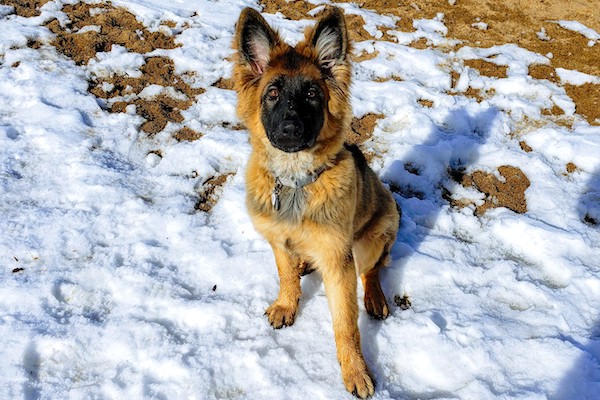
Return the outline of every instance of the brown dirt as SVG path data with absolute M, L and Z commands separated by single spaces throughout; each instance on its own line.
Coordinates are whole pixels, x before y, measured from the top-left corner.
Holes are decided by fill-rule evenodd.
M 181 105 L 184 104 L 184 108 L 188 108 L 192 101 L 187 101 L 183 102 L 164 95 L 158 95 L 149 100 L 143 99 L 137 99 L 132 103 L 136 105 L 136 113 L 147 120 L 141 125 L 141 129 L 145 132 L 152 135 L 158 133 L 164 129 L 168 122 L 180 123 L 184 120 L 180 112 Z
M 166 87 L 173 87 L 178 92 L 190 97 L 203 93 L 205 89 L 196 89 L 192 88 L 175 73 L 175 66 L 173 61 L 166 57 L 155 56 L 146 58 L 146 62 L 140 69 L 142 76 L 137 78 L 118 76 L 108 79 L 97 79 L 93 86 L 94 90 L 99 93 L 93 93 L 101 97 L 110 98 L 134 93 L 138 94 L 145 88 L 150 85 L 158 85 Z M 115 86 L 110 92 L 105 92 L 97 87 L 105 82 Z M 101 93 L 105 93 L 105 96 L 100 96 Z
M 394 296 L 394 302 L 397 306 L 403 310 L 407 310 L 411 308 L 412 304 L 408 295 L 404 294 L 405 295 L 401 296 L 397 294 L 397 295 Z
M 259 2 L 263 7 L 263 12 L 272 13 L 281 12 L 285 17 L 292 20 L 307 19 L 313 19 L 313 17 L 307 13 L 318 6 L 302 1 L 269 0 Z M 358 41 L 374 39 L 364 28 L 365 22 L 361 16 L 353 14 L 346 14 L 346 21 L 350 39 L 354 41 Z
M 480 91 L 482 90 L 471 88 L 473 87 L 468 87 L 466 91 L 464 93 L 465 96 L 472 98 L 480 102 L 484 99 L 485 93 L 486 92 Z
M 396 2 L 384 0 L 367 0 L 358 2 L 363 8 L 371 9 L 383 14 L 393 14 L 405 19 L 404 25 L 412 27 L 408 20 L 423 18 L 433 18 L 439 12 L 444 13 L 444 22 L 448 29 L 448 37 L 462 40 L 467 45 L 485 47 L 507 43 L 515 43 L 522 47 L 541 54 L 553 53 L 553 66 L 574 69 L 591 74 L 600 75 L 600 65 L 596 62 L 599 48 L 587 46 L 587 39 L 577 33 L 566 30 L 551 21 L 562 20 L 576 20 L 597 31 L 600 30 L 600 14 L 592 0 L 571 0 L 568 5 L 562 0 L 542 0 L 534 2 L 525 2 L 521 0 L 505 0 L 501 2 L 490 0 L 457 0 L 454 6 L 446 0 L 416 0 Z M 540 40 L 536 34 L 543 26 L 551 40 L 547 41 Z M 488 24 L 488 30 L 479 30 L 471 24 L 480 21 Z
M 408 19 L 421 18 L 432 18 L 439 12 L 445 13 L 444 22 L 448 29 L 448 37 L 462 40 L 466 46 L 487 47 L 508 43 L 514 43 L 524 48 L 543 55 L 552 53 L 551 66 L 534 66 L 531 76 L 538 79 L 548 79 L 556 83 L 555 68 L 573 69 L 600 77 L 600 45 L 588 46 L 588 39 L 577 33 L 562 28 L 552 21 L 561 20 L 576 20 L 595 30 L 600 32 L 600 12 L 593 0 L 574 0 L 567 3 L 561 0 L 544 0 L 528 2 L 520 0 L 505 0 L 501 2 L 490 0 L 458 0 L 453 7 L 447 0 L 420 0 L 401 2 L 393 2 L 378 0 L 359 2 L 365 7 L 384 13 L 391 13 Z M 582 86 L 565 85 L 568 94 L 576 104 L 578 113 L 585 117 L 590 124 L 600 124 L 600 85 L 589 84 Z M 487 30 L 481 30 L 471 26 L 478 18 L 489 25 Z M 549 41 L 541 40 L 536 34 L 545 28 L 546 35 L 550 37 Z
M 168 122 L 180 123 L 184 120 L 180 112 L 192 106 L 194 97 L 204 92 L 202 88 L 192 88 L 178 76 L 174 72 L 175 66 L 171 59 L 164 57 L 149 57 L 141 68 L 142 76 L 138 78 L 134 78 L 116 75 L 109 78 L 98 78 L 91 82 L 89 91 L 100 98 L 111 99 L 133 94 L 137 96 L 147 87 L 151 85 L 157 85 L 174 88 L 178 94 L 184 95 L 185 99 L 177 99 L 161 94 L 150 99 L 142 99 L 138 97 L 133 100 L 125 102 L 121 101 L 108 102 L 109 110 L 113 112 L 125 112 L 125 108 L 130 104 L 134 104 L 136 108 L 136 113 L 147 120 L 140 128 L 148 134 L 155 134 L 163 130 Z M 103 88 L 104 83 L 113 87 L 106 92 Z M 187 137 L 201 136 L 198 134 Z
M 30 17 L 38 16 L 41 14 L 39 8 L 45 4 L 50 0 L 0 0 L 0 4 L 9 6 L 13 6 L 15 9 L 15 13 L 20 16 L 29 18 Z
M 313 18 L 307 13 L 318 6 L 305 1 L 269 0 L 259 2 L 263 7 L 264 12 L 272 14 L 280 12 L 287 18 L 292 20 L 309 19 Z
M 469 86 L 462 94 L 467 97 L 472 98 L 480 102 L 487 96 L 493 94 L 493 89 L 488 92 L 473 88 Z M 453 89 L 454 93 L 457 93 L 455 88 L 458 81 L 460 77 L 460 75 L 457 71 L 453 70 L 450 72 L 451 78 L 451 86 Z M 501 73 L 495 70 L 494 69 L 493 73 L 499 74 Z M 484 71 L 488 74 L 491 74 L 493 72 L 491 71 Z M 476 66 L 476 62 L 471 64 Z M 473 66 L 471 66 L 471 68 L 476 68 Z M 474 59 L 470 61 L 475 61 Z M 477 61 L 482 61 L 481 59 Z
M 57 20 L 48 21 L 47 25 L 57 36 L 52 43 L 57 49 L 74 60 L 79 64 L 85 64 L 98 52 L 109 51 L 114 43 L 125 47 L 131 51 L 143 54 L 158 49 L 172 49 L 176 47 L 173 36 L 168 36 L 161 32 L 150 32 L 137 20 L 133 14 L 122 8 L 116 8 L 107 3 L 92 4 L 82 3 L 77 3 L 73 5 L 65 5 L 62 11 L 68 15 L 70 22 L 64 27 L 59 24 Z M 77 33 L 86 26 L 100 26 L 100 32 L 91 30 L 83 33 Z M 105 11 L 90 13 L 91 9 L 96 10 L 100 9 Z
M 371 40 L 375 39 L 364 29 L 365 21 L 360 15 L 350 14 L 346 16 L 347 27 L 349 34 L 349 38 L 353 41 L 358 41 Z
M 213 83 L 212 87 L 213 86 L 222 89 L 230 90 L 234 90 L 234 85 L 232 80 L 227 78 L 220 78 L 217 82 Z
M 132 52 L 144 54 L 157 49 L 172 49 L 176 47 L 174 37 L 161 32 L 150 32 L 129 12 L 122 8 L 116 8 L 108 3 L 89 4 L 85 3 L 77 3 L 72 5 L 65 5 L 62 11 L 66 13 L 70 21 L 64 27 L 55 19 L 47 22 L 47 26 L 57 37 L 51 42 L 60 52 L 71 58 L 79 65 L 87 64 L 98 52 L 110 51 L 113 45 L 120 45 Z M 136 113 L 147 120 L 140 127 L 145 132 L 152 135 L 162 131 L 168 122 L 180 123 L 184 120 L 181 111 L 191 107 L 196 96 L 204 92 L 203 88 L 193 88 L 175 73 L 174 61 L 166 57 L 155 56 L 146 58 L 145 63 L 140 69 L 141 76 L 136 78 L 117 75 L 109 77 L 91 77 L 88 91 L 96 96 L 107 100 L 108 110 L 112 112 L 125 112 L 127 105 L 135 105 Z M 143 99 L 138 96 L 149 85 L 156 85 L 173 88 L 178 95 L 176 99 L 162 93 L 150 99 Z M 187 140 L 203 136 L 187 127 L 184 127 L 175 134 L 176 138 Z M 100 28 L 79 33 L 84 27 L 96 26 Z M 163 26 L 173 29 L 173 22 L 166 21 Z M 122 101 L 122 96 L 127 96 L 132 100 Z
M 542 109 L 542 115 L 544 115 L 551 116 L 549 115 L 555 116 L 559 116 L 564 115 L 564 111 L 559 107 L 558 107 L 555 103 L 551 109 Z
M 205 212 L 209 212 L 214 206 L 218 200 L 218 193 L 219 189 L 227 180 L 229 176 L 234 175 L 231 173 L 228 173 L 208 178 L 202 185 L 198 191 L 199 198 L 195 206 L 195 209 Z
M 176 132 L 174 136 L 176 140 L 181 141 L 194 141 L 199 139 L 204 135 L 201 133 L 199 133 L 193 130 L 188 127 L 184 127 L 177 132 Z
M 484 60 L 478 59 L 474 59 L 472 60 L 465 60 L 463 65 L 479 70 L 480 74 L 488 77 L 503 78 L 507 77 L 506 71 L 508 67 L 495 64 Z
M 594 0 L 574 0 L 567 2 L 560 0 L 544 0 L 528 2 L 521 0 L 505 0 L 500 2 L 492 0 L 457 0 L 453 6 L 446 0 L 411 0 L 399 1 L 377 0 L 360 0 L 356 2 L 361 8 L 373 10 L 381 14 L 398 16 L 402 19 L 397 24 L 397 29 L 407 32 L 415 31 L 412 25 L 413 19 L 433 18 L 440 12 L 444 13 L 444 23 L 448 29 L 448 38 L 458 39 L 464 42 L 458 47 L 466 45 L 485 48 L 506 43 L 514 43 L 528 50 L 544 55 L 549 53 L 553 55 L 550 66 L 533 65 L 530 69 L 531 76 L 537 79 L 546 79 L 558 83 L 555 68 L 573 69 L 600 77 L 600 44 L 588 47 L 588 39 L 578 33 L 570 31 L 561 27 L 553 21 L 562 20 L 576 20 L 596 31 L 600 31 L 600 12 Z M 577 113 L 581 115 L 591 124 L 600 125 L 600 84 L 589 84 L 581 86 L 564 85 L 568 94 L 576 104 Z M 261 0 L 266 12 L 273 13 L 279 11 L 291 19 L 309 18 L 306 13 L 316 6 L 306 2 L 279 0 Z M 482 61 L 472 60 L 464 64 L 479 62 L 476 67 L 485 76 L 506 77 L 506 68 Z M 372 39 L 360 30 L 360 22 L 357 18 L 353 23 L 356 27 L 351 30 L 351 35 L 354 40 Z M 432 47 L 424 38 L 409 45 L 418 49 Z M 484 30 L 472 26 L 476 22 L 488 23 L 488 29 Z M 542 40 L 537 35 L 543 27 L 549 40 Z M 391 40 L 384 31 L 384 40 Z M 334 2 L 348 2 L 345 0 L 334 0 Z
M 346 138 L 346 142 L 352 144 L 360 144 L 366 141 L 372 136 L 373 132 L 378 120 L 385 116 L 381 114 L 375 114 L 369 113 L 360 118 L 354 117 L 351 123 L 351 131 Z
M 567 162 L 566 169 L 567 173 L 571 174 L 578 170 L 578 168 L 574 163 L 570 162 L 568 164 Z
M 566 92 L 574 101 L 576 105 L 576 112 L 585 117 L 590 124 L 600 125 L 600 85 L 587 83 L 580 86 L 564 85 Z M 598 43 L 595 47 L 600 47 Z M 600 63 L 600 53 L 599 55 L 599 65 Z
M 559 83 L 559 79 L 554 68 L 548 65 L 533 64 L 529 66 L 529 74 L 532 78 L 539 79 L 545 79 L 555 83 Z
M 511 166 L 502 166 L 498 168 L 498 172 L 504 179 L 500 180 L 493 174 L 481 171 L 476 171 L 469 175 L 464 175 L 455 172 L 452 174 L 454 179 L 458 181 L 465 187 L 473 187 L 486 195 L 484 204 L 476 207 L 475 211 L 475 215 L 480 216 L 490 209 L 501 207 L 505 207 L 517 213 L 523 213 L 527 212 L 527 208 L 525 196 L 525 190 L 530 186 L 530 181 L 519 168 Z M 458 206 L 463 206 L 473 202 L 466 199 L 460 199 L 453 205 Z
M 532 152 L 532 148 L 524 141 L 520 141 L 519 144 L 522 150 L 527 153 Z
M 373 59 L 377 57 L 379 54 L 379 52 L 375 51 L 371 53 L 369 53 L 364 51 L 360 53 L 360 54 L 352 56 L 352 60 L 356 62 L 360 62 Z

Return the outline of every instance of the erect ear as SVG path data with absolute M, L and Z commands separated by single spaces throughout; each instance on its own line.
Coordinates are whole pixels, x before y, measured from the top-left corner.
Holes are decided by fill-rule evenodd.
M 307 39 L 310 40 L 318 55 L 318 60 L 322 68 L 326 69 L 330 69 L 337 64 L 344 62 L 346 60 L 349 45 L 346 25 L 344 16 L 341 10 L 335 7 L 329 7 L 323 14 L 316 24 L 313 31 L 308 35 Z
M 270 58 L 270 53 L 273 48 L 281 42 L 278 35 L 258 12 L 251 8 L 245 8 L 241 13 L 237 24 L 236 33 L 236 44 L 241 60 L 246 61 L 254 73 L 258 75 L 262 74 Z

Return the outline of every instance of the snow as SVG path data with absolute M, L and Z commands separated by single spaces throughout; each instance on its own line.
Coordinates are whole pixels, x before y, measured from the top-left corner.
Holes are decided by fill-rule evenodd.
M 561 68 L 556 68 L 556 72 L 562 82 L 574 85 L 582 85 L 587 83 L 600 84 L 600 77 L 599 77 L 573 70 L 569 70 Z
M 193 72 L 193 85 L 207 89 L 183 115 L 186 124 L 205 135 L 197 142 L 178 142 L 171 137 L 172 126 L 150 138 L 138 128 L 144 120 L 133 113 L 107 113 L 88 89 L 88 78 L 116 73 L 138 74 L 144 57 L 116 46 L 80 67 L 47 44 L 35 50 L 26 46 L 31 38 L 47 43 L 53 36 L 41 23 L 52 17 L 61 18 L 61 1 L 47 2 L 38 18 L 15 17 L 6 6 L 0 7 L 0 227 L 0 398 L 106 399 L 349 398 L 341 382 L 327 302 L 320 277 L 314 273 L 303 278 L 299 316 L 292 327 L 274 331 L 262 314 L 278 292 L 278 279 L 271 248 L 254 230 L 245 210 L 244 167 L 250 150 L 245 131 L 227 128 L 236 124 L 234 92 L 210 86 L 221 77 L 229 77 L 233 26 L 243 6 L 257 6 L 253 1 L 118 1 L 112 3 L 129 9 L 146 27 L 157 30 L 160 20 L 173 20 L 182 32 L 175 38 L 180 47 L 157 52 L 174 60 L 177 73 Z M 375 58 L 356 64 L 352 99 L 355 115 L 383 113 L 365 149 L 374 153 L 373 167 L 384 181 L 403 190 L 394 196 L 404 211 L 391 266 L 382 272 L 382 283 L 393 313 L 386 321 L 372 321 L 361 306 L 359 322 L 365 357 L 377 381 L 375 399 L 446 398 L 594 399 L 600 391 L 600 230 L 583 218 L 600 219 L 600 129 L 575 114 L 575 105 L 560 85 L 527 76 L 527 65 L 550 60 L 512 44 L 484 49 L 464 47 L 456 53 L 407 47 L 406 43 L 424 36 L 434 44 L 449 41 L 441 14 L 433 20 L 415 20 L 416 33 L 395 33 L 400 43 L 366 41 L 355 44 L 355 52 L 378 52 Z M 442 196 L 444 188 L 475 203 L 484 201 L 481 193 L 450 180 L 448 168 L 495 173 L 502 164 L 519 167 L 532 182 L 526 193 L 528 211 L 522 215 L 501 207 L 476 217 L 472 206 L 454 209 Z M 230 173 L 210 213 L 194 210 L 198 190 L 209 177 Z M 507 67 L 506 78 L 486 77 L 461 64 L 468 59 L 481 59 Z M 527 124 L 557 103 L 574 122 L 569 128 L 553 123 Z M 267 17 L 293 43 L 310 21 L 286 21 L 280 14 Z M 345 10 L 361 15 L 372 32 L 394 20 L 346 3 Z M 562 81 L 579 84 L 592 78 L 576 71 L 556 70 Z M 462 94 L 469 86 L 493 92 L 480 103 Z M 392 303 L 395 295 L 409 295 L 413 307 L 404 311 Z M 456 87 L 451 85 L 450 66 L 461 71 Z M 518 145 L 524 139 L 533 150 L 525 154 Z M 145 96 L 161 92 L 164 88 L 148 87 Z M 578 169 L 567 174 L 565 164 L 574 163 Z M 420 99 L 431 100 L 431 108 L 418 104 Z
M 558 21 L 553 21 L 563 28 L 579 33 L 589 39 L 588 46 L 592 47 L 600 38 L 600 34 L 594 30 L 581 23 L 577 21 L 560 20 Z

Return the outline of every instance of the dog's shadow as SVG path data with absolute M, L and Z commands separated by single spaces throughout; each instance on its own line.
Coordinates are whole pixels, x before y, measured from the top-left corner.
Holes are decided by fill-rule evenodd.
M 392 249 L 392 268 L 383 269 L 381 275 L 383 291 L 389 296 L 400 288 L 403 272 L 409 265 L 411 255 L 419 251 L 420 246 L 427 238 L 442 208 L 450 206 L 443 193 L 451 186 L 452 173 L 459 173 L 479 159 L 479 147 L 485 143 L 490 135 L 492 127 L 499 114 L 499 110 L 493 107 L 482 108 L 475 113 L 459 108 L 452 110 L 442 123 L 435 124 L 431 127 L 426 140 L 422 143 L 414 146 L 403 159 L 393 161 L 382 176 L 382 180 L 388 184 L 402 210 L 402 217 L 397 239 Z
M 312 272 L 302 277 L 301 282 L 302 296 L 300 300 L 299 308 L 298 312 L 301 313 L 306 304 L 313 299 L 316 295 L 321 289 L 323 285 L 321 275 L 317 272 Z
M 499 109 L 481 106 L 476 112 L 462 108 L 453 109 L 440 123 L 434 123 L 430 128 L 425 141 L 415 146 L 400 160 L 394 160 L 380 177 L 388 184 L 402 210 L 402 216 L 397 240 L 391 251 L 392 261 L 390 267 L 382 270 L 380 276 L 383 290 L 390 306 L 391 318 L 402 309 L 393 302 L 397 294 L 400 299 L 406 294 L 401 292 L 405 269 L 410 268 L 410 257 L 417 252 L 430 233 L 442 209 L 450 205 L 443 194 L 451 184 L 453 171 L 462 171 L 479 159 L 479 147 L 487 141 L 499 115 Z M 382 372 L 377 370 L 377 360 L 379 352 L 376 338 L 385 321 L 376 321 L 361 313 L 360 328 L 365 356 L 369 365 L 373 366 L 376 376 L 382 376 Z

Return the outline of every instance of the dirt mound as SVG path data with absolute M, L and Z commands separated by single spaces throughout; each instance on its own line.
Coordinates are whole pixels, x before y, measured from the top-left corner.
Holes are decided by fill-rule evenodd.
M 89 91 L 98 97 L 109 100 L 108 105 L 110 112 L 125 112 L 127 107 L 132 104 L 136 106 L 136 113 L 147 120 L 140 128 L 148 134 L 155 134 L 163 130 L 168 122 L 180 123 L 184 120 L 181 111 L 191 106 L 196 95 L 203 93 L 205 89 L 197 88 L 192 88 L 178 76 L 174 73 L 175 67 L 171 59 L 164 57 L 148 57 L 145 64 L 140 68 L 142 75 L 138 78 L 117 75 L 107 78 L 95 78 L 90 84 Z M 139 98 L 140 93 L 151 85 L 157 85 L 167 88 L 173 88 L 178 96 L 174 97 L 162 94 L 149 98 Z M 190 128 L 186 128 L 187 133 L 177 133 L 175 137 L 200 137 L 200 134 L 189 134 Z M 133 100 L 123 101 L 119 99 L 132 97 L 129 95 L 135 95 Z
M 489 77 L 500 78 L 507 78 L 507 67 L 502 65 L 498 65 L 484 60 L 478 59 L 474 59 L 472 60 L 465 60 L 464 65 L 474 69 L 478 70 L 481 75 Z
M 525 195 L 526 189 L 530 186 L 530 182 L 526 175 L 517 167 L 509 166 L 502 166 L 498 168 L 498 172 L 501 178 L 497 178 L 494 174 L 482 171 L 476 171 L 469 175 L 456 171 L 451 171 L 450 174 L 454 180 L 466 187 L 472 187 L 485 194 L 484 203 L 475 207 L 475 215 L 480 216 L 490 209 L 494 208 L 503 207 L 507 208 L 517 213 L 523 213 L 527 212 L 527 207 Z M 474 203 L 474 201 L 467 199 L 461 199 L 457 200 L 451 199 L 453 205 L 459 207 L 464 207 Z
M 77 3 L 72 5 L 65 5 L 62 10 L 68 17 L 69 21 L 64 27 L 55 19 L 48 21 L 46 25 L 57 37 L 51 42 L 60 52 L 73 59 L 77 64 L 84 65 L 99 52 L 110 52 L 113 45 L 120 45 L 132 52 L 145 54 L 158 49 L 172 49 L 178 46 L 170 34 L 173 24 L 168 21 L 163 23 L 159 31 L 150 32 L 137 20 L 133 14 L 122 8 L 117 8 L 107 3 L 90 4 L 84 3 Z M 90 79 L 89 91 L 96 96 L 107 100 L 106 107 L 110 112 L 125 112 L 130 105 L 135 106 L 135 112 L 146 120 L 141 127 L 143 131 L 151 135 L 162 131 L 169 122 L 180 124 L 184 120 L 181 111 L 191 107 L 196 96 L 204 92 L 203 88 L 192 88 L 182 77 L 175 74 L 174 62 L 166 57 L 146 57 L 146 63 L 140 68 L 141 76 L 135 78 L 128 76 L 115 75 L 108 77 L 94 77 Z M 179 140 L 194 140 L 203 136 L 187 127 L 183 127 L 174 136 Z M 156 95 L 142 98 L 139 94 L 152 84 L 166 88 Z
M 319 15 L 310 16 L 309 12 L 318 6 L 305 1 L 273 0 L 264 0 L 259 2 L 263 7 L 263 11 L 272 14 L 279 12 L 287 18 L 292 20 L 309 19 L 313 19 Z M 375 39 L 364 29 L 365 21 L 361 16 L 353 14 L 346 14 L 346 20 L 349 36 L 351 40 L 356 41 Z
M 30 17 L 39 16 L 40 14 L 39 8 L 45 4 L 50 0 L 1 0 L 0 4 L 9 6 L 13 6 L 15 9 L 15 13 L 20 16 L 29 18 Z
M 373 132 L 378 120 L 384 117 L 385 115 L 369 113 L 360 118 L 354 117 L 351 122 L 351 130 L 348 134 L 346 138 L 346 142 L 352 144 L 360 144 L 366 141 L 372 136 Z
M 197 190 L 199 198 L 194 209 L 205 212 L 209 212 L 214 206 L 218 200 L 218 193 L 221 187 L 233 173 L 228 173 L 219 175 L 206 179 L 202 184 Z
M 600 85 L 588 83 L 579 86 L 569 85 L 564 86 L 568 96 L 572 98 L 576 105 L 576 112 L 585 117 L 590 124 L 600 125 Z M 598 60 L 600 60 L 600 53 L 599 56 Z M 595 46 L 599 47 L 600 45 Z
M 62 10 L 68 17 L 70 22 L 63 27 L 56 19 L 50 21 L 46 24 L 57 36 L 52 43 L 57 49 L 74 60 L 79 64 L 85 64 L 98 52 L 108 52 L 114 44 L 126 47 L 130 51 L 143 54 L 158 49 L 172 49 L 177 47 L 172 36 L 166 34 L 161 31 L 153 32 L 148 31 L 131 13 L 122 8 L 116 8 L 108 3 L 89 4 L 85 3 L 77 3 L 73 5 L 65 5 Z

